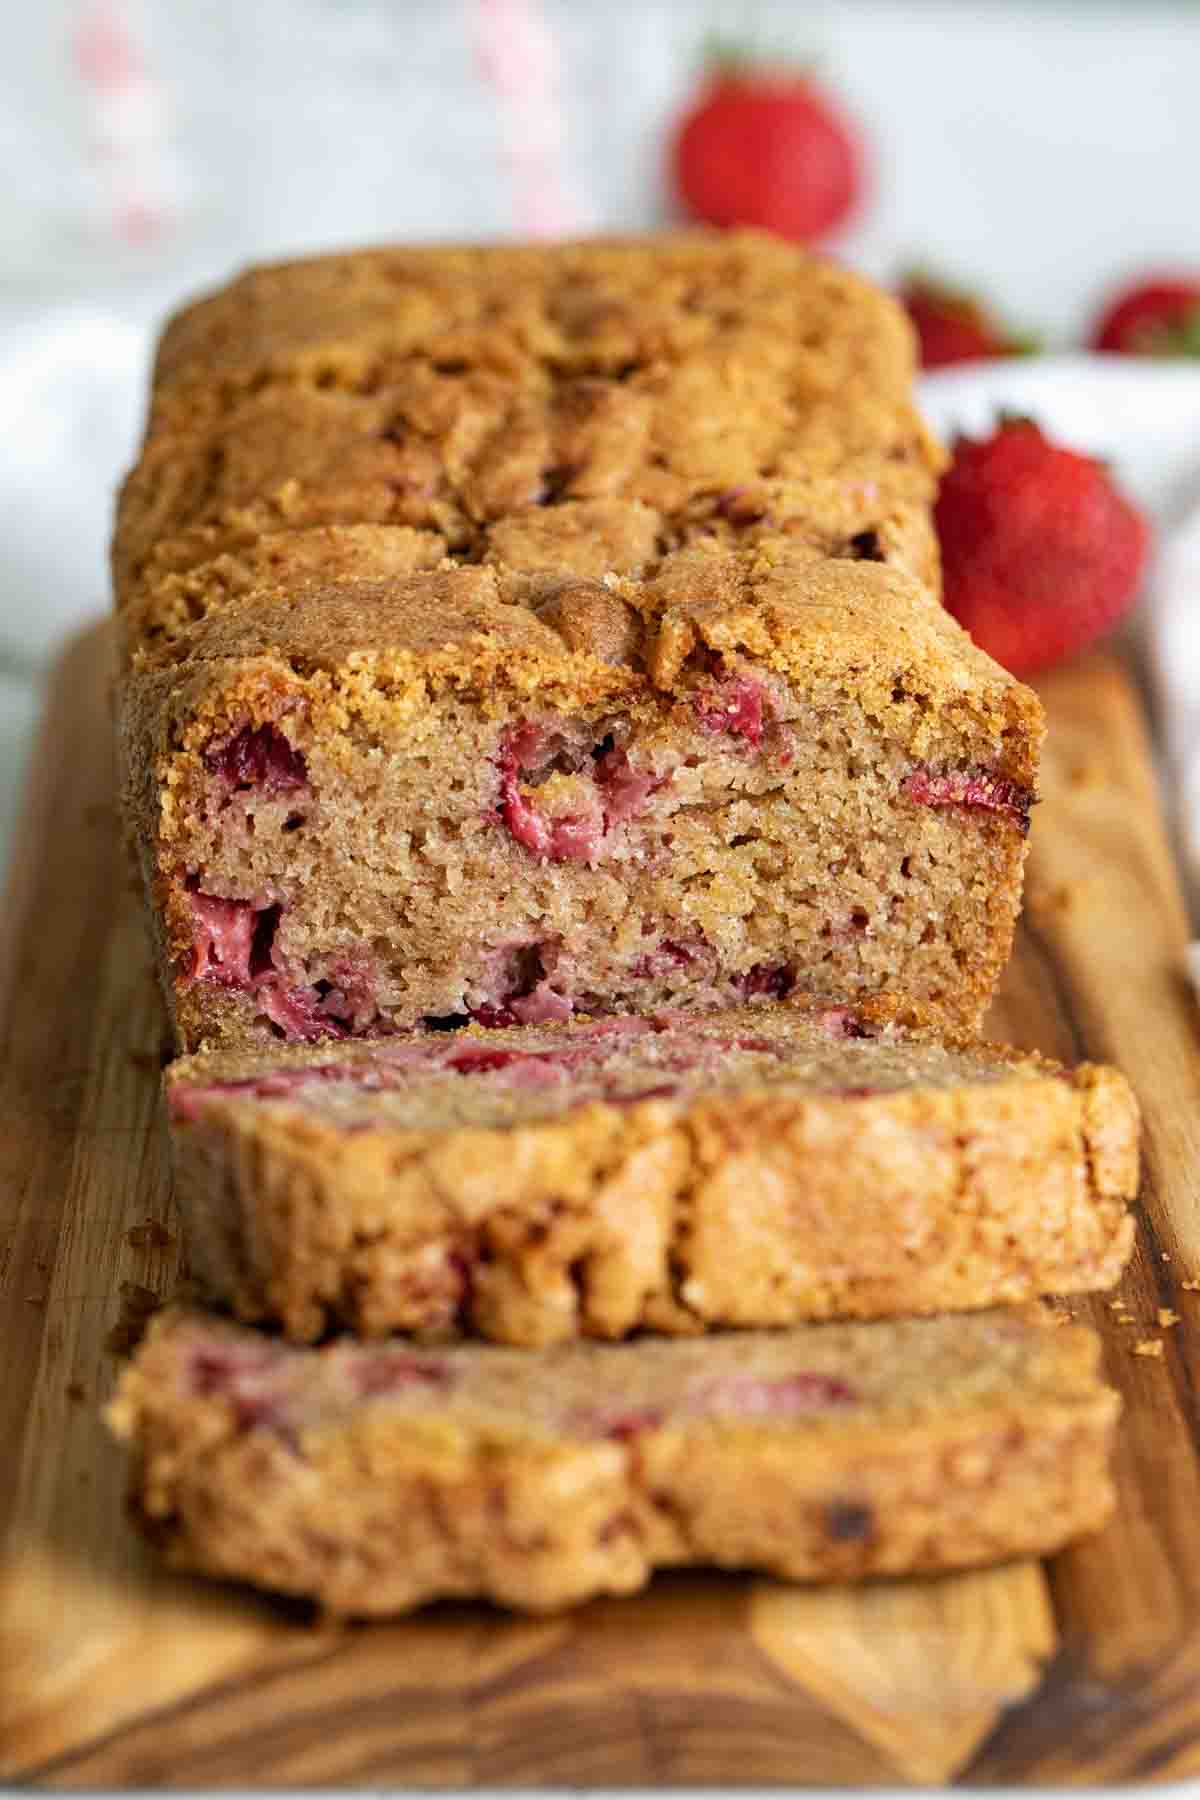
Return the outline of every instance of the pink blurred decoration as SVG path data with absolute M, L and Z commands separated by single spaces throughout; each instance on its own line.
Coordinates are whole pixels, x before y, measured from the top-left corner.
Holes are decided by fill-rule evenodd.
M 127 8 L 117 0 L 84 0 L 76 9 L 70 40 L 70 55 L 85 101 L 93 229 L 132 248 L 153 247 L 172 235 L 176 224 L 177 186 L 169 142 L 170 108 L 166 90 L 153 74 Z
M 94 4 L 85 7 L 76 25 L 72 46 L 76 68 L 84 83 L 97 89 L 117 90 L 147 78 L 146 66 L 119 7 L 112 4 Z
M 563 97 L 563 63 L 558 41 L 536 0 L 476 0 L 472 10 L 477 67 L 495 100 L 502 139 L 502 154 L 509 173 L 514 224 L 519 235 L 540 239 L 582 235 L 595 227 L 592 212 L 570 176 Z

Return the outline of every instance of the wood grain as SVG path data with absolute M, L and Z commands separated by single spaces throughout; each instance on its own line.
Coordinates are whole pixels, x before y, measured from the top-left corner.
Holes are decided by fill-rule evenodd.
M 1102 1299 L 1070 1308 L 1097 1321 L 1127 1407 L 1119 1460 L 1120 1516 L 1104 1534 L 1055 1559 L 930 1581 L 808 1591 L 761 1580 L 683 1575 L 659 1579 L 645 1595 L 538 1622 L 456 1605 L 380 1628 L 323 1627 L 292 1606 L 163 1574 L 123 1522 L 123 1463 L 97 1420 L 116 1365 L 105 1343 L 122 1310 L 122 1283 L 161 1294 L 177 1279 L 179 1253 L 156 1105 L 162 1022 L 115 828 L 107 747 L 106 632 L 98 627 L 64 656 L 50 694 L 0 934 L 0 1355 L 0 1418 L 14 1473 L 0 1488 L 0 1776 L 52 1786 L 687 1784 L 1088 1781 L 1176 1777 L 1200 1769 L 1200 1481 L 1195 1384 L 1200 1375 L 1200 1297 L 1180 1285 L 1200 1268 L 1200 1060 L 1196 1013 L 1181 979 L 1184 919 L 1165 842 L 1140 710 L 1120 666 L 1098 657 L 1047 685 L 1052 731 L 1024 928 L 994 1016 L 996 1032 L 1065 1057 L 1106 1056 L 1126 1067 L 1145 1106 L 1147 1163 L 1137 1258 L 1122 1293 L 1127 1316 Z M 1162 1359 L 1133 1355 L 1135 1342 L 1162 1338 Z M 1156 1324 L 1159 1306 L 1182 1315 L 1170 1330 Z

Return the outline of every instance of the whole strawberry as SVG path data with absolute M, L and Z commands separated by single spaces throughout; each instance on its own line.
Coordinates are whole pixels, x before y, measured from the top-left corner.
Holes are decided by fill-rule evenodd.
M 973 360 L 1026 354 L 1035 347 L 1033 340 L 1010 332 L 976 296 L 942 283 L 922 273 L 913 272 L 903 279 L 898 295 L 907 310 L 918 337 L 920 367 L 930 369 Z
M 856 130 L 837 105 L 806 72 L 753 59 L 719 44 L 710 55 L 704 84 L 674 129 L 671 151 L 673 181 L 678 198 L 693 217 L 715 226 L 753 225 L 794 241 L 809 243 L 825 236 L 846 220 L 862 198 L 864 158 Z
M 1165 276 L 1141 281 L 1122 290 L 1111 300 L 1093 330 L 1091 342 L 1093 349 L 1137 355 L 1200 357 L 1200 276 Z
M 1114 485 L 1105 464 L 1050 441 L 1033 421 L 1004 419 L 988 438 L 958 440 L 936 503 L 936 521 L 943 557 L 946 605 L 979 645 L 1015 674 L 1025 676 L 1048 667 L 1088 645 L 1118 621 L 1135 600 L 1147 555 L 1150 534 L 1144 518 Z

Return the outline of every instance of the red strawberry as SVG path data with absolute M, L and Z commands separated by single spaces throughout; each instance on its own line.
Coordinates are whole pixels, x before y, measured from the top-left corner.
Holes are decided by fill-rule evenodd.
M 685 208 L 698 219 L 715 226 L 753 225 L 799 243 L 817 240 L 844 222 L 860 200 L 863 181 L 863 156 L 857 133 L 835 102 L 804 72 L 755 61 L 718 45 L 710 60 L 704 85 L 675 127 L 671 155 L 675 189 Z
M 1097 350 L 1139 355 L 1200 357 L 1200 276 L 1166 276 L 1141 281 L 1123 290 L 1111 301 L 1094 328 L 1090 344 Z
M 974 295 L 942 284 L 923 274 L 914 272 L 905 278 L 898 293 L 918 334 L 920 367 L 935 368 L 971 360 L 1025 354 L 1035 348 L 1033 340 L 1013 334 L 999 322 Z
M 1015 674 L 1026 675 L 1047 667 L 1084 647 L 1112 626 L 1132 605 L 1145 564 L 1150 534 L 1144 517 L 1116 488 L 1104 463 L 1051 442 L 1031 420 L 1008 418 L 987 439 L 959 439 L 937 500 L 936 519 L 944 566 L 946 606 L 981 646 Z

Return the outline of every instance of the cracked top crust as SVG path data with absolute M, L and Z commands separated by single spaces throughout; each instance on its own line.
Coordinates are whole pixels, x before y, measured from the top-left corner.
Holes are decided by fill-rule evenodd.
M 145 590 L 271 532 L 369 524 L 406 531 L 406 554 L 578 574 L 638 573 L 690 542 L 743 543 L 783 535 L 815 553 L 880 559 L 936 585 L 938 556 L 928 514 L 942 457 L 911 404 L 912 335 L 898 306 L 859 278 L 765 237 L 742 234 L 526 249 L 384 250 L 253 270 L 172 322 L 160 348 L 147 445 L 121 496 L 113 559 L 119 604 L 145 603 Z
M 394 368 L 411 374 L 414 364 L 448 376 L 476 368 L 521 386 L 537 371 L 605 377 L 625 384 L 655 365 L 700 367 L 711 355 L 749 348 L 759 373 L 774 389 L 780 369 L 795 369 L 811 397 L 832 396 L 849 378 L 885 399 L 905 400 L 913 363 L 912 337 L 899 307 L 863 279 L 764 234 L 747 232 L 586 241 L 556 246 L 383 247 L 251 268 L 221 290 L 188 306 L 168 324 L 155 362 L 153 430 L 220 410 L 234 396 L 279 383 L 353 392 L 375 392 Z M 743 365 L 726 362 L 726 373 L 743 375 Z
M 437 693 L 455 689 L 499 710 L 531 696 L 561 710 L 691 691 L 697 660 L 715 654 L 734 667 L 742 657 L 790 681 L 808 705 L 836 704 L 850 693 L 869 711 L 887 712 L 892 731 L 918 757 L 949 727 L 961 733 L 965 755 L 986 741 L 1006 778 L 1033 786 L 1043 718 L 1037 697 L 990 661 L 918 582 L 879 565 L 813 559 L 791 545 L 768 542 L 753 548 L 692 547 L 646 578 L 618 577 L 590 584 L 482 567 L 445 567 L 394 578 L 249 589 L 180 631 L 174 642 L 140 657 L 127 684 L 127 716 L 148 726 L 161 751 L 202 743 L 221 727 L 270 722 L 301 702 L 318 731 L 406 724 Z

